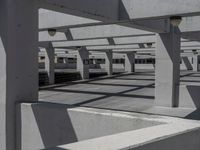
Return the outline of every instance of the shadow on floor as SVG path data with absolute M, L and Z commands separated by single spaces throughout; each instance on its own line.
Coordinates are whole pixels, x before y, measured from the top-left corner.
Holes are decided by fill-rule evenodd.
M 145 79 L 145 75 L 154 78 L 154 72 L 152 71 L 144 72 L 139 72 L 127 74 L 119 74 L 109 77 L 104 77 L 93 79 L 87 81 L 75 82 L 68 83 L 61 85 L 45 88 L 41 89 L 48 92 L 65 93 L 75 93 L 80 94 L 97 95 L 98 97 L 90 99 L 90 98 L 77 102 L 76 101 L 70 105 L 75 107 L 79 106 L 90 107 L 104 109 L 112 109 L 126 111 L 131 111 L 131 107 L 135 113 L 135 110 L 147 109 L 152 106 L 152 103 L 149 103 L 149 101 L 153 102 L 155 97 L 153 96 L 155 95 L 148 95 L 145 92 L 140 95 L 136 91 L 140 90 L 144 90 L 145 88 L 154 90 L 155 86 L 154 85 L 154 79 Z M 81 86 L 81 84 L 97 85 L 104 86 L 111 86 L 126 87 L 130 87 L 130 89 L 121 91 L 122 92 L 111 92 L 93 91 L 89 91 L 77 89 L 73 89 L 67 88 L 68 89 L 61 88 L 72 85 L 75 85 L 78 84 Z M 200 95 L 199 97 L 200 86 L 187 86 L 187 88 L 193 100 L 193 101 L 197 108 L 199 108 L 200 106 Z M 137 80 L 142 82 L 142 80 L 147 81 L 153 81 L 151 82 L 145 82 L 148 84 L 144 85 L 138 85 L 130 84 L 127 81 L 125 85 L 123 82 L 118 83 L 117 84 L 118 80 L 126 80 L 128 81 Z M 184 118 L 193 119 L 199 119 L 200 117 L 200 110 L 195 111 Z M 188 73 L 182 72 L 181 78 L 182 78 L 186 77 L 186 81 L 187 81 L 187 77 L 191 77 L 197 73 Z M 113 80 L 117 79 L 116 82 L 106 83 L 105 80 L 110 80 L 108 79 L 113 79 Z M 113 97 L 119 97 L 121 103 L 116 100 L 116 104 L 115 101 Z M 139 104 L 140 100 L 137 99 L 141 99 L 142 103 L 148 102 L 146 103 L 148 104 Z M 134 76 L 139 76 L 137 75 L 141 75 L 139 80 Z M 56 103 L 56 99 L 51 101 Z M 119 102 L 121 106 L 116 106 Z M 136 104 L 136 106 L 130 106 L 132 103 L 132 105 Z M 100 80 L 104 80 L 103 84 Z M 130 98 L 130 101 L 125 101 Z M 106 105 L 103 105 L 104 102 L 106 102 Z M 123 99 L 125 102 L 125 104 L 123 104 Z M 66 104 L 67 102 L 67 96 L 66 98 Z M 134 103 L 134 101 L 138 101 L 138 102 Z M 115 106 L 112 106 L 112 104 L 115 104 Z M 144 79 L 141 77 L 144 76 Z M 130 92 L 134 92 L 133 94 Z M 197 81 L 192 81 L 195 82 Z M 98 103 L 93 103 L 96 102 Z
M 200 120 L 200 108 L 196 110 L 185 117 L 185 119 L 199 120 Z
M 69 108 L 65 105 L 47 104 L 47 103 L 44 105 L 33 105 L 32 108 L 37 124 L 38 128 L 40 132 L 41 138 L 42 136 L 43 143 L 46 148 L 52 147 L 56 145 L 62 145 L 70 143 L 77 142 L 78 140 L 74 129 L 70 118 L 66 108 Z M 58 150 L 61 150 L 59 147 Z

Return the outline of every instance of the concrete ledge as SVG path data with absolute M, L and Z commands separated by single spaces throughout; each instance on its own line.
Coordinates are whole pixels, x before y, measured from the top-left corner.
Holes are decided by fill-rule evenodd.
M 194 131 L 199 131 L 194 135 L 195 139 L 200 138 L 199 134 L 200 122 L 161 116 L 144 114 L 123 112 L 118 111 L 104 110 L 80 107 L 73 108 L 66 105 L 62 105 L 49 103 L 25 103 L 17 105 L 17 130 L 18 140 L 17 142 L 18 150 L 26 150 L 47 149 L 51 149 L 55 150 L 57 145 L 66 145 L 59 148 L 68 149 L 95 150 L 95 147 L 101 150 L 114 149 L 125 149 L 129 147 L 133 148 L 159 140 L 173 137 L 176 135 L 180 135 Z M 186 138 L 189 142 L 194 138 Z M 192 145 L 198 145 L 200 142 L 196 142 Z
M 190 123 L 177 120 L 177 123 L 174 122 L 170 124 L 151 127 L 134 131 L 127 132 L 113 135 L 85 141 L 80 142 L 61 146 L 56 147 L 68 150 L 109 150 L 117 150 L 115 149 L 122 150 L 162 150 L 199 150 L 200 148 L 200 140 L 199 142 L 200 134 L 200 128 L 199 123 Z
M 85 108 L 70 108 L 69 106 L 49 103 L 35 103 L 33 104 L 19 104 L 17 108 L 18 111 L 17 116 L 18 146 L 18 150 L 30 150 L 43 149 L 58 145 L 67 144 L 89 139 L 105 136 L 138 129 L 159 125 L 165 123 L 155 119 L 149 115 L 139 115 L 134 113 L 128 114 L 124 114 L 119 112 L 102 110 Z

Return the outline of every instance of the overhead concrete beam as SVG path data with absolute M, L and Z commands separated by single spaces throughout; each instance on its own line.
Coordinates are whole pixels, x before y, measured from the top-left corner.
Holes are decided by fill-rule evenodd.
M 65 41 L 59 41 L 53 42 L 53 46 L 56 47 L 63 47 L 80 46 L 100 46 L 105 45 L 103 46 L 110 45 L 124 45 L 143 44 L 144 47 L 140 47 L 139 45 L 139 48 L 145 48 L 145 44 L 150 43 L 154 44 L 155 42 L 155 36 L 153 35 L 149 35 L 151 36 L 143 36 L 131 37 L 115 38 L 99 39 L 83 40 Z M 195 47 L 200 46 L 200 44 L 199 42 L 191 41 L 182 40 L 181 46 L 190 46 L 188 47 L 197 46 Z M 44 47 L 48 46 L 49 42 L 39 42 L 39 46 Z
M 155 43 L 155 36 L 136 36 L 138 37 L 133 37 L 117 38 L 98 39 L 84 40 L 65 41 L 60 41 L 52 42 L 54 47 L 61 47 L 78 46 L 92 46 L 109 45 L 116 45 L 133 44 L 138 44 Z M 40 46 L 46 46 L 48 42 L 40 42 Z
M 52 43 L 54 47 L 64 47 L 79 46 L 93 46 L 97 45 L 95 46 L 102 45 L 109 45 L 108 40 L 106 39 L 92 39 L 90 40 L 81 40 L 69 41 L 53 42 Z M 39 42 L 42 43 L 46 43 L 44 42 Z
M 179 26 L 180 31 L 183 33 L 193 32 L 196 31 L 200 31 L 200 16 L 195 16 L 191 17 L 183 17 L 181 22 Z
M 185 16 L 192 16 L 200 14 L 200 0 L 192 0 L 188 1 L 176 0 L 177 1 L 171 0 L 130 0 L 100 0 L 102 1 L 96 0 L 72 0 L 74 1 L 68 0 L 38 0 L 39 4 L 38 7 L 45 8 L 71 14 L 103 21 L 118 21 L 138 19 L 159 18 L 164 18 L 170 16 L 178 15 Z
M 99 1 L 97 0 L 83 0 L 85 1 L 79 0 L 72 0 L 74 1 L 68 0 L 38 0 L 38 7 L 42 8 L 49 9 L 56 11 L 74 15 L 82 17 L 91 18 L 97 20 L 107 21 L 112 20 L 118 20 L 119 1 L 120 0 L 108 0 L 110 1 L 104 0 Z
M 93 26 L 77 28 L 68 29 L 69 32 L 70 30 L 70 34 L 74 41 L 75 40 L 80 40 L 93 39 L 112 38 L 122 38 L 127 37 L 146 36 L 153 36 L 156 34 L 154 33 L 142 30 L 115 25 L 102 25 L 100 26 Z M 194 26 L 195 22 L 191 22 L 189 23 L 184 23 L 187 25 L 181 25 L 180 28 L 182 35 L 181 33 L 182 38 L 187 39 L 198 41 L 200 41 L 200 27 L 198 26 Z M 59 41 L 64 40 L 71 41 L 66 34 L 66 33 L 61 32 L 57 32 L 55 36 L 51 37 L 52 36 L 49 36 L 47 31 L 41 31 L 43 32 L 39 32 L 39 41 Z M 188 29 L 193 28 L 190 30 Z M 199 21 L 200 23 L 200 18 Z
M 57 12 L 48 10 L 40 9 L 39 13 L 40 15 L 40 22 L 39 20 L 40 26 L 40 31 L 45 31 L 49 28 L 54 28 L 61 32 L 65 32 L 67 30 L 71 28 L 91 27 L 91 30 L 94 29 L 94 26 L 106 26 L 106 24 L 110 25 L 112 23 L 110 22 L 102 22 L 95 20 L 84 18 Z M 149 19 L 147 20 L 140 20 L 134 21 L 136 20 L 129 22 L 119 23 L 119 25 L 126 26 L 132 28 L 142 29 L 145 30 L 158 33 L 163 32 L 168 32 L 170 23 L 169 24 L 169 19 Z M 196 40 L 196 38 L 193 38 L 193 36 L 192 32 L 196 31 L 199 31 L 200 18 L 199 16 L 195 16 L 193 17 L 184 17 L 183 20 L 180 25 L 180 31 L 185 34 L 183 34 L 184 39 L 185 38 L 194 39 Z M 40 35 L 40 40 L 45 41 L 45 39 L 48 40 L 66 40 L 66 37 L 61 34 L 57 34 L 54 38 L 52 37 L 48 37 L 48 35 L 44 33 L 46 32 L 41 32 Z M 116 36 L 130 36 L 128 35 L 127 35 L 123 32 L 116 32 L 119 34 Z M 190 33 L 189 35 L 185 35 L 186 33 Z M 147 33 L 143 33 L 145 34 L 149 34 L 148 31 Z M 135 34 L 137 35 L 137 31 Z M 194 37 L 196 34 L 196 32 L 195 33 Z M 117 26 L 120 27 L 122 26 Z
M 188 57 L 186 56 L 182 56 L 182 61 L 185 66 L 187 70 L 193 70 L 193 67 Z
M 125 0 L 121 0 L 119 13 L 120 19 L 120 20 L 131 19 L 140 19 L 159 18 L 163 18 L 171 16 L 179 15 L 180 16 L 196 16 L 200 14 L 200 0 L 189 0 L 191 1 L 184 0 L 186 1 L 180 0 L 175 0 L 177 1 L 171 0 Z
M 133 49 L 134 51 L 136 50 L 140 51 L 141 50 L 155 50 L 155 46 L 153 44 L 152 48 L 139 48 L 139 46 L 137 45 L 131 44 L 133 45 L 128 44 L 130 45 L 116 45 L 112 46 L 114 45 L 108 46 L 88 46 L 87 49 L 90 50 L 101 50 L 116 49 Z M 181 50 L 195 50 L 193 49 L 198 50 L 200 49 L 200 46 L 183 46 L 182 45 Z
M 94 39 L 111 38 L 137 36 L 151 35 L 155 35 L 154 33 L 136 29 L 132 28 L 125 27 L 116 25 L 104 25 L 100 26 L 91 26 L 87 27 L 75 28 L 69 29 L 74 40 Z M 50 41 L 69 40 L 64 33 L 58 31 L 54 37 L 49 36 L 47 31 L 41 31 L 43 32 L 39 32 L 39 41 Z
M 50 28 L 54 28 L 59 32 L 64 32 L 69 29 L 74 28 L 87 27 L 94 26 L 107 25 L 114 24 L 114 22 L 101 22 L 96 20 L 89 19 L 66 14 L 53 11 L 49 10 L 41 9 L 39 11 L 40 20 L 39 27 L 40 28 L 39 31 L 46 31 Z M 160 33 L 169 31 L 170 23 L 169 19 L 160 19 L 154 20 L 156 19 L 152 20 L 146 20 L 132 21 L 130 22 L 128 21 L 120 23 L 115 22 L 117 24 L 121 26 L 126 26 L 131 28 L 135 28 L 148 31 Z
M 54 28 L 58 30 L 56 31 L 60 31 L 64 32 L 67 30 L 65 29 L 76 27 L 76 28 L 81 27 L 93 25 L 97 25 L 102 22 L 99 22 L 101 21 L 85 18 L 68 14 L 54 11 L 46 9 L 39 9 L 39 31 L 46 31 L 50 28 Z

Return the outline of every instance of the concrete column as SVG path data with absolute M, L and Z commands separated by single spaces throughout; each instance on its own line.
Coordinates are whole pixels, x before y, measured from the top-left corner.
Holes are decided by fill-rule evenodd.
M 180 33 L 178 28 L 172 27 L 170 33 L 167 33 L 157 34 L 157 39 L 156 60 L 156 68 L 155 72 L 156 76 L 156 85 L 155 94 L 156 104 L 162 106 L 172 107 L 176 107 L 178 106 L 179 94 L 180 72 Z
M 135 53 L 133 52 L 129 52 L 131 53 L 126 53 L 125 58 L 125 72 L 127 72 L 131 73 L 135 71 Z
M 19 132 L 16 128 L 16 103 L 23 102 L 32 102 L 38 100 L 38 37 L 38 11 L 36 5 L 37 1 L 33 0 L 1 0 L 0 3 L 0 150 L 14 150 L 19 149 L 20 145 Z
M 81 47 L 78 51 L 77 58 L 77 69 L 80 73 L 81 74 L 81 78 L 84 80 L 85 79 L 89 79 L 89 53 L 85 47 Z
M 97 59 L 95 58 L 93 58 L 93 64 L 95 65 L 99 64 L 97 62 Z
M 50 44 L 48 48 L 46 48 L 45 57 L 45 69 L 47 72 L 48 76 L 49 84 L 54 84 L 55 82 L 55 51 L 51 44 Z
M 64 59 L 64 62 L 67 66 L 68 62 L 68 58 L 66 56 Z
M 98 68 L 98 63 L 96 58 L 93 58 L 93 64 L 95 68 Z M 99 64 L 99 66 L 100 66 L 100 65 Z
M 182 62 L 186 67 L 187 70 L 193 70 L 193 67 L 188 57 L 187 56 L 183 56 L 182 59 L 183 62 Z
M 54 61 L 56 63 L 58 63 L 58 58 L 59 57 L 55 56 Z
M 200 55 L 196 54 L 194 54 L 193 57 L 193 71 L 199 71 L 200 70 L 199 63 L 200 59 Z
M 113 52 L 111 51 L 107 51 L 109 52 L 105 52 L 105 68 L 107 72 L 108 75 L 112 75 L 113 73 L 113 65 L 112 61 L 113 57 Z

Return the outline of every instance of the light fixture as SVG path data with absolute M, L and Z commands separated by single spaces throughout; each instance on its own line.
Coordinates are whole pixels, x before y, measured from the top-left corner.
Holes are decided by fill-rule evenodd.
M 81 46 L 76 46 L 76 49 L 81 49 Z
M 153 43 L 148 43 L 146 44 L 148 48 L 152 48 Z
M 51 36 L 55 36 L 55 35 L 57 31 L 56 29 L 51 28 L 49 29 L 48 30 L 48 34 Z
M 175 27 L 178 27 L 180 24 L 182 20 L 182 17 L 180 16 L 171 16 L 170 19 L 171 24 Z
M 198 54 L 197 50 L 192 50 L 193 54 Z

